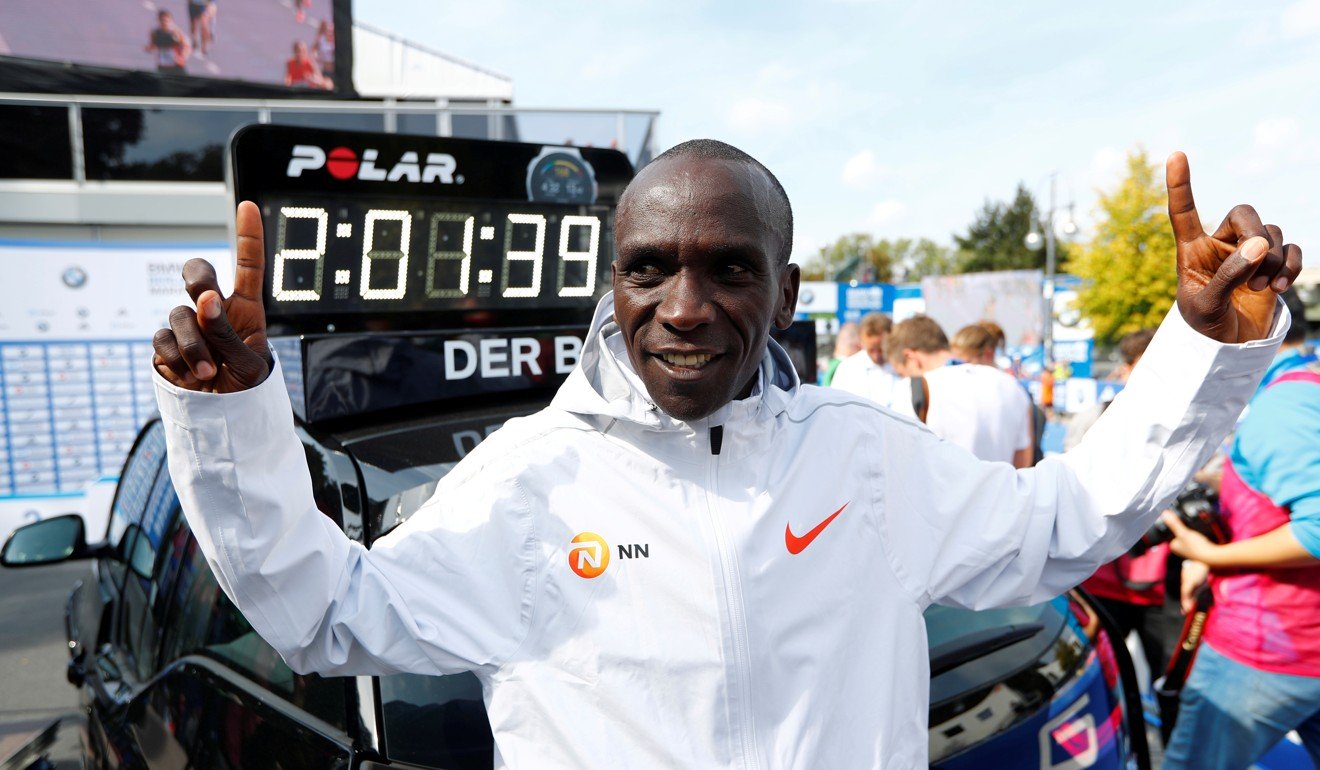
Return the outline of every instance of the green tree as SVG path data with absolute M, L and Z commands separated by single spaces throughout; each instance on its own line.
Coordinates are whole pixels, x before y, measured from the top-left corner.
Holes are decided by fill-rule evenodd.
M 1126 176 L 1114 190 L 1100 195 L 1097 210 L 1099 217 L 1095 236 L 1067 266 L 1067 270 L 1086 280 L 1077 298 L 1078 310 L 1091 322 L 1098 344 L 1111 344 L 1126 334 L 1150 326 L 1157 326 L 1172 305 L 1176 294 L 1176 251 L 1167 216 L 1167 194 L 1157 165 L 1151 163 L 1143 148 L 1128 154 Z
M 926 277 L 949 275 L 958 272 L 957 255 L 952 249 L 924 237 L 914 242 L 905 239 L 901 242 L 909 244 L 895 261 L 895 279 L 900 282 L 908 283 L 917 282 Z
M 877 241 L 873 236 L 863 233 L 855 233 L 842 236 L 833 243 L 822 248 L 802 266 L 804 280 L 847 280 L 855 278 L 862 279 L 869 275 L 869 280 L 883 282 L 891 281 L 894 264 L 892 244 L 886 241 Z
M 1030 191 L 1020 182 L 1011 202 L 986 201 L 965 235 L 953 235 L 958 252 L 958 273 L 1006 270 L 1044 269 L 1046 260 L 1044 248 L 1033 251 L 1024 244 L 1034 222 L 1036 231 L 1042 232 L 1038 210 Z M 1064 254 L 1063 243 L 1057 243 L 1057 257 Z

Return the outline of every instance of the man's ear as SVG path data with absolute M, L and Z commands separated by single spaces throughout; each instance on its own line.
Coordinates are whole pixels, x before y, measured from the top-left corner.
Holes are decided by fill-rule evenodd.
M 918 350 L 911 348 L 903 348 L 903 354 L 904 366 L 914 373 L 908 376 L 924 375 L 925 371 L 925 363 Z
M 793 321 L 796 311 L 796 304 L 799 292 L 801 276 L 800 268 L 797 264 L 789 263 L 780 271 L 779 284 L 779 294 L 780 304 L 777 308 L 774 318 L 774 326 L 781 330 L 789 328 Z

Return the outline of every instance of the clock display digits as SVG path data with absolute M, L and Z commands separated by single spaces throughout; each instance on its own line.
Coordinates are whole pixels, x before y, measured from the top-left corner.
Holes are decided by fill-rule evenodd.
M 268 286 L 273 315 L 290 314 L 300 316 L 409 313 L 491 310 L 495 311 L 586 310 L 607 286 L 609 265 L 613 258 L 610 209 L 577 205 L 491 201 L 457 202 L 397 197 L 361 201 L 311 194 L 300 198 L 277 198 L 263 205 L 269 234 Z
M 299 207 L 286 207 L 279 208 L 275 253 L 273 263 L 272 298 L 277 301 L 315 301 L 321 298 L 320 288 L 322 284 L 328 224 L 328 214 L 325 208 Z M 314 248 L 287 248 L 289 220 L 311 219 L 317 222 Z M 314 275 L 310 282 L 311 288 L 297 289 L 286 288 L 286 262 L 291 261 L 314 260 Z
M 521 297 L 532 298 L 539 296 L 541 289 L 541 281 L 546 225 L 546 217 L 539 214 L 508 213 L 505 231 L 505 261 L 501 282 L 502 297 L 515 298 Z M 530 250 L 516 250 L 512 249 L 515 226 L 522 224 L 535 225 L 534 248 Z M 513 262 L 528 261 L 532 263 L 529 286 L 509 286 Z
M 408 211 L 371 209 L 367 212 L 363 226 L 363 249 L 360 280 L 360 296 L 366 300 L 389 299 L 402 299 L 406 292 L 412 216 Z M 400 221 L 399 246 L 398 250 L 373 248 L 377 232 L 377 222 Z M 396 273 L 394 286 L 383 288 L 371 288 L 372 270 L 377 262 L 395 262 Z
M 425 291 L 427 298 L 454 298 L 465 297 L 469 294 L 473 235 L 474 231 L 475 217 L 459 213 L 435 213 L 431 218 Z M 462 241 L 461 250 L 439 248 L 440 243 L 442 223 L 459 223 L 463 223 Z M 455 288 L 436 286 L 437 272 L 448 269 L 452 271 L 452 265 L 446 267 L 443 263 L 458 261 L 458 276 Z
M 562 218 L 560 222 L 558 286 L 558 297 L 591 297 L 595 291 L 600 222 L 598 217 L 569 215 Z M 588 232 L 586 236 L 587 248 L 583 250 L 570 250 L 571 232 L 574 227 L 587 228 Z M 583 286 L 567 285 L 570 262 L 584 264 Z

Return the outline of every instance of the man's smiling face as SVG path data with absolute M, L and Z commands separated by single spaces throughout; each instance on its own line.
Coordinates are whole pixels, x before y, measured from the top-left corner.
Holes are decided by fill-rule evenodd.
M 617 259 L 613 267 L 615 318 L 625 338 L 629 355 L 652 400 L 671 416 L 687 421 L 704 417 L 749 392 L 766 347 L 771 324 L 784 329 L 792 322 L 799 282 L 798 266 L 780 264 L 785 229 L 774 219 L 782 207 L 767 175 L 751 163 L 681 156 L 657 161 L 643 169 L 621 202 L 616 228 Z

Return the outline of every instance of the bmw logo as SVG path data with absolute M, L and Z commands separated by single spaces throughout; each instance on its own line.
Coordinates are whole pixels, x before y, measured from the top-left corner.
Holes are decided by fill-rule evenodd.
M 803 289 L 800 294 L 800 301 L 804 304 L 811 304 L 814 300 L 814 292 L 810 289 Z
M 83 287 L 87 283 L 88 276 L 85 270 L 77 266 L 72 266 L 67 268 L 62 272 L 61 277 L 62 282 L 68 287 L 72 289 L 78 289 Z

